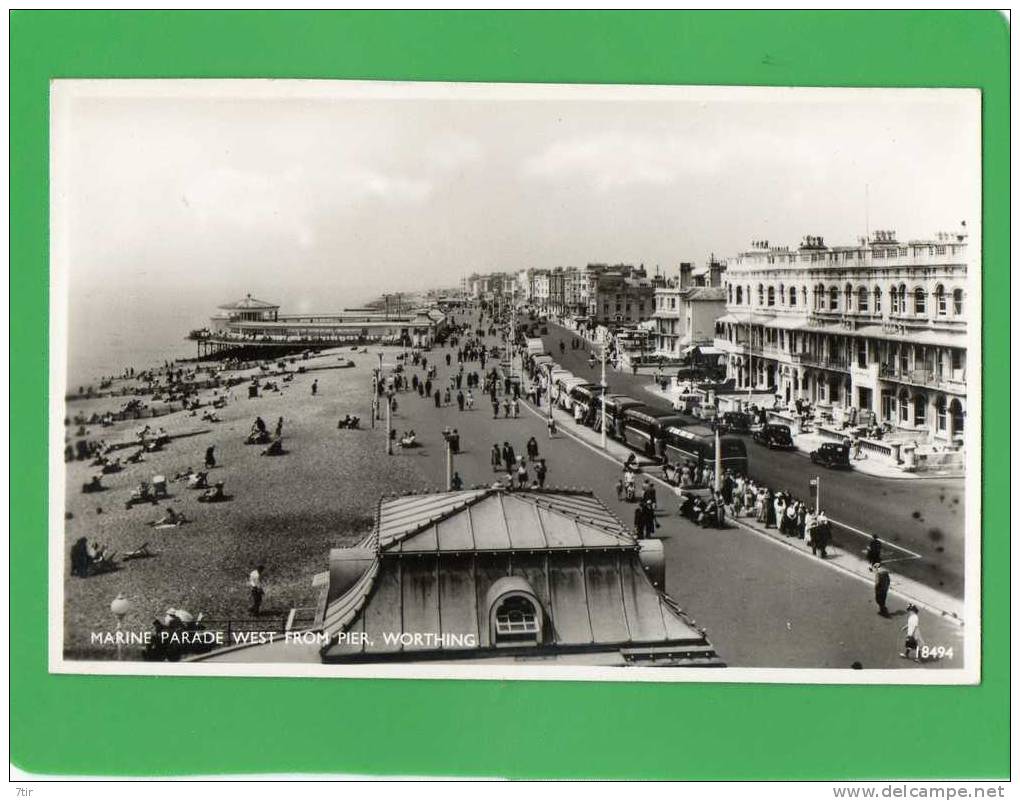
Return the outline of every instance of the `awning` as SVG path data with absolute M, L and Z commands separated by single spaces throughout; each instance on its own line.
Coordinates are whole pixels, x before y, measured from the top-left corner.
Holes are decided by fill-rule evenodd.
M 776 315 L 765 315 L 764 314 L 728 314 L 716 319 L 716 323 L 724 323 L 740 325 L 773 325 L 777 320 Z

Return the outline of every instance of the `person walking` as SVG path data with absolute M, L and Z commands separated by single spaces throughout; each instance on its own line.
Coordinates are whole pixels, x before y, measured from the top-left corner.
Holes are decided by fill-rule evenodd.
M 874 575 L 874 595 L 875 601 L 878 606 L 878 615 L 885 617 L 889 617 L 889 612 L 886 603 L 891 581 L 889 572 L 882 566 L 881 562 L 876 562 L 870 567 Z
M 523 457 L 518 461 L 517 474 L 518 487 L 521 489 L 525 489 L 528 481 L 528 472 L 527 463 Z
M 260 613 L 261 606 L 265 593 L 262 584 L 262 580 L 265 570 L 264 565 L 259 564 L 253 568 L 249 574 L 248 581 L 248 588 L 251 601 L 249 611 L 253 616 L 258 617 Z
M 907 622 L 901 629 L 905 633 L 904 650 L 898 655 L 902 658 L 909 658 L 916 662 L 920 662 L 920 650 L 923 645 L 923 640 L 920 629 L 919 622 L 919 612 L 918 607 L 912 603 L 907 606 L 908 617 Z
M 313 382 L 311 386 L 311 393 L 313 396 L 317 395 L 318 384 L 317 379 L 312 381 Z
M 504 462 L 507 472 L 512 472 L 516 463 L 516 455 L 513 447 L 508 442 L 504 442 L 503 451 Z
M 880 562 L 882 558 L 882 544 L 877 535 L 873 535 L 865 552 L 865 557 L 868 563 L 873 565 Z
M 465 407 L 465 397 L 462 391 L 458 390 L 457 394 L 456 399 L 458 405 L 459 411 L 463 412 Z
M 502 454 L 498 443 L 493 445 L 490 455 L 490 462 L 494 472 L 500 472 L 502 465 Z
M 827 558 L 827 548 L 831 542 L 831 526 L 824 512 L 820 512 L 817 518 L 817 522 L 812 535 L 811 541 L 812 553 L 817 555 L 823 559 Z
M 275 438 L 277 439 L 281 438 L 282 434 L 283 424 L 284 421 L 282 416 L 280 416 L 276 424 L 275 429 Z
M 643 503 L 640 503 L 635 506 L 633 521 L 635 533 L 637 539 L 644 539 L 646 528 L 646 524 L 647 510 Z
M 435 408 L 441 408 L 441 399 L 440 390 L 436 389 L 433 396 Z
M 205 467 L 210 470 L 216 466 L 216 461 L 214 453 L 215 447 L 214 445 L 210 445 L 206 450 L 205 457 Z
M 539 488 L 544 488 L 545 481 L 547 473 L 547 466 L 544 458 L 539 458 L 538 462 L 535 468 L 535 473 Z
M 451 479 L 451 489 L 455 491 L 460 491 L 463 487 L 463 482 L 458 472 L 455 471 Z

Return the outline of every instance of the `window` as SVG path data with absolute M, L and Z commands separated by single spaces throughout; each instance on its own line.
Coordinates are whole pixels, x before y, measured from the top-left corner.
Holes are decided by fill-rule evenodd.
M 796 287 L 790 287 L 789 292 L 789 306 L 797 306 L 797 294 Z
M 947 315 L 947 301 L 945 291 L 943 285 L 938 285 L 935 292 L 936 300 L 936 313 L 941 316 Z
M 899 288 L 899 310 L 901 314 L 906 314 L 907 310 L 907 290 L 905 285 L 901 284 Z
M 890 312 L 894 314 L 898 313 L 899 309 L 898 290 L 894 287 L 890 289 Z
M 764 305 L 764 288 L 762 284 L 759 284 L 757 290 L 758 288 L 758 305 L 760 306 Z
M 914 423 L 915 426 L 923 426 L 926 421 L 926 415 L 927 399 L 925 395 L 921 394 L 916 394 L 913 399 Z
M 867 288 L 862 286 L 858 291 L 858 311 L 867 311 L 869 298 Z
M 964 432 L 965 414 L 961 402 L 954 398 L 950 405 L 950 414 L 952 419 L 953 435 L 959 435 Z
M 785 289 L 783 284 L 780 284 L 778 291 L 778 301 L 780 304 L 784 304 L 786 300 Z
M 775 306 L 775 288 L 771 286 L 768 289 L 768 301 L 767 306 Z
M 947 421 L 947 411 L 946 400 L 944 396 L 938 396 L 936 403 L 936 424 L 938 432 L 942 432 L 946 431 Z
M 743 289 L 740 285 L 736 289 L 736 304 L 740 305 L 743 301 Z
M 835 285 L 829 288 L 829 310 L 834 311 L 838 309 L 838 289 Z
M 904 389 L 900 391 L 899 398 L 899 418 L 901 422 L 905 423 L 909 421 L 909 410 L 910 405 L 908 392 Z
M 919 287 L 914 290 L 914 314 L 925 314 L 926 310 L 926 294 L 923 288 Z
M 806 286 L 802 286 L 802 304 L 806 309 L 808 306 L 808 290 Z
M 847 284 L 844 289 L 844 310 L 848 312 L 852 311 L 852 303 L 853 289 L 851 285 Z
M 732 304 L 733 302 L 733 288 L 731 284 L 727 284 L 727 288 L 728 302 Z
M 881 313 L 881 290 L 878 286 L 874 290 L 874 313 Z
M 962 370 L 963 354 L 963 349 L 953 348 L 951 351 L 951 367 L 953 371 L 957 371 Z
M 963 314 L 963 290 L 957 288 L 953 293 L 953 313 L 958 316 Z
M 536 641 L 540 633 L 540 627 L 535 607 L 530 600 L 523 596 L 514 595 L 505 599 L 496 610 L 495 617 L 495 635 L 497 642 L 504 641 Z

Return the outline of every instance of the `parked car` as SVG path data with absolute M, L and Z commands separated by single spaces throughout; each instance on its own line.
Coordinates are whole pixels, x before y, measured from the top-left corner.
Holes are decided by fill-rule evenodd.
M 726 412 L 719 417 L 718 426 L 722 433 L 749 433 L 753 421 L 751 415 L 744 412 Z
M 770 448 L 790 449 L 795 448 L 790 429 L 787 425 L 771 424 L 765 424 L 762 428 L 754 433 L 753 437 L 754 441 Z
M 812 462 L 829 468 L 850 468 L 850 446 L 843 443 L 823 443 L 819 448 L 811 452 L 810 457 Z

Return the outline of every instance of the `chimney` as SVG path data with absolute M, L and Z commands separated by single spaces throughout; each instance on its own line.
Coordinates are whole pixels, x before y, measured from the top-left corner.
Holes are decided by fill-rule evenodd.
M 718 287 L 722 286 L 722 274 L 725 270 L 725 263 L 714 259 L 714 257 L 710 260 L 709 271 L 709 286 L 714 287 Z
M 679 288 L 684 289 L 693 286 L 692 274 L 693 270 L 693 264 L 684 262 L 680 264 L 680 279 Z

